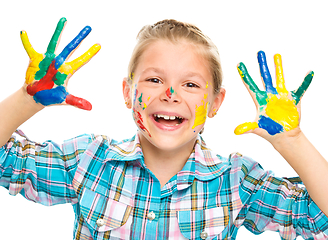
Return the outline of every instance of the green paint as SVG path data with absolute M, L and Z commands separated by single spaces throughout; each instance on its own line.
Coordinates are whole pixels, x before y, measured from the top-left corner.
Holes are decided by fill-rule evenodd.
M 61 18 L 58 23 L 54 33 L 50 41 L 47 49 L 47 53 L 54 53 L 57 45 L 58 40 L 64 27 L 66 20 L 67 22 L 66 18 Z
M 44 58 L 39 64 L 39 66 L 40 70 L 36 72 L 35 76 L 35 80 L 39 80 L 45 76 L 48 69 L 51 63 L 55 57 L 55 54 L 53 54 L 45 53 L 45 57 Z
M 238 66 L 238 70 L 243 80 L 248 86 L 251 91 L 255 93 L 257 101 L 260 106 L 260 107 L 266 105 L 267 103 L 267 94 L 265 91 L 261 91 L 248 73 L 248 72 L 244 64 L 241 62 Z
M 63 73 L 57 72 L 56 75 L 56 80 L 54 82 L 55 84 L 59 86 L 59 85 L 63 85 L 67 77 L 67 75 Z
M 46 52 L 43 60 L 39 63 L 39 67 L 40 69 L 35 75 L 35 80 L 39 80 L 45 76 L 48 69 L 51 63 L 56 56 L 54 53 L 59 39 L 61 33 L 64 27 L 66 20 L 67 22 L 66 18 L 61 18 L 58 23 L 54 33 L 50 41 Z
M 170 91 L 171 95 L 175 92 L 172 87 L 171 85 Z
M 297 105 L 304 94 L 308 88 L 311 83 L 311 82 L 313 78 L 314 73 L 312 70 L 304 79 L 300 87 L 296 90 L 291 92 L 291 94 L 293 97 L 295 101 L 295 105 Z
M 142 92 L 139 98 L 138 99 L 140 107 L 141 105 L 142 107 L 142 97 L 143 93 Z

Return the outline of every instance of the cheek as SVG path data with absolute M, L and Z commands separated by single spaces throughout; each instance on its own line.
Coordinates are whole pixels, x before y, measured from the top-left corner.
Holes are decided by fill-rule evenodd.
M 143 90 L 141 89 L 135 89 L 133 97 L 133 107 L 134 109 L 139 111 L 144 110 L 148 107 L 148 105 L 151 101 L 151 95 L 149 93 L 141 91 Z
M 199 104 L 196 104 L 195 111 L 195 117 L 194 124 L 192 127 L 193 130 L 196 127 L 205 123 L 208 111 L 209 105 L 208 98 L 208 94 L 204 94 L 204 98 L 201 100 Z

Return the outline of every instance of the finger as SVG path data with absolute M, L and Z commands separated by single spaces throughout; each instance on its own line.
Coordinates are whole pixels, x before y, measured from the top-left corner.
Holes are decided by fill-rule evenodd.
M 261 76 L 265 86 L 266 90 L 267 93 L 276 94 L 277 94 L 277 90 L 274 87 L 272 83 L 272 80 L 270 72 L 268 68 L 265 54 L 263 51 L 259 51 L 257 56 L 260 69 Z
M 63 64 L 58 70 L 63 73 L 68 75 L 71 74 L 72 74 L 88 62 L 93 57 L 94 57 L 101 48 L 102 47 L 98 44 L 95 44 L 86 52 L 78 58 L 68 63 Z
M 91 103 L 86 100 L 82 98 L 79 98 L 70 94 L 68 95 L 67 95 L 66 99 L 66 103 L 73 106 L 77 107 L 81 109 L 87 110 L 91 110 L 92 108 L 92 107 Z
M 27 33 L 25 31 L 21 31 L 20 34 L 21 40 L 24 47 L 30 59 L 40 58 L 40 56 L 42 61 L 43 55 L 35 51 L 30 42 Z
M 47 49 L 47 53 L 52 54 L 54 54 L 56 48 L 61 34 L 66 22 L 67 22 L 66 18 L 61 18 L 58 23 L 54 33 L 50 41 Z
M 39 70 L 39 64 L 42 60 L 43 59 L 43 55 L 35 51 L 30 42 L 27 34 L 25 31 L 21 31 L 20 34 L 21 40 L 24 47 L 30 59 L 31 60 L 28 68 L 26 74 L 26 79 L 25 83 L 28 85 L 31 85 L 29 84 L 33 83 L 36 72 Z
M 66 59 L 79 45 L 91 31 L 91 27 L 87 26 L 86 26 L 63 50 L 55 59 L 55 66 L 57 70 L 62 64 L 63 64 Z
M 241 124 L 235 128 L 234 132 L 236 135 L 240 135 L 252 130 L 257 129 L 255 128 L 259 128 L 258 123 L 254 122 L 248 122 Z
M 266 100 L 267 96 L 266 92 L 260 90 L 251 77 L 248 73 L 248 72 L 244 64 L 242 62 L 238 64 L 237 68 L 240 75 L 242 79 L 246 86 L 248 86 L 249 91 L 255 93 L 256 99 L 259 105 L 262 106 L 266 104 Z
M 285 82 L 283 74 L 283 70 L 282 63 L 281 55 L 279 54 L 275 54 L 274 57 L 274 61 L 276 69 L 276 85 L 278 93 L 281 93 L 288 94 L 288 92 L 285 86 Z
M 308 88 L 312 81 L 314 74 L 313 70 L 312 72 L 311 70 L 306 76 L 303 81 L 300 87 L 296 90 L 291 92 L 292 95 L 295 101 L 295 105 L 297 105 Z

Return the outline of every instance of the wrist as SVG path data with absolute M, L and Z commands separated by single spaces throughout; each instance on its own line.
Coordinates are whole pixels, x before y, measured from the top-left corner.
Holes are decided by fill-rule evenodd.
M 45 108 L 45 106 L 41 104 L 36 102 L 33 97 L 34 96 L 29 95 L 26 90 L 26 87 L 22 87 L 17 93 L 19 95 L 23 105 L 28 109 L 25 110 L 30 110 L 30 111 L 35 113 Z

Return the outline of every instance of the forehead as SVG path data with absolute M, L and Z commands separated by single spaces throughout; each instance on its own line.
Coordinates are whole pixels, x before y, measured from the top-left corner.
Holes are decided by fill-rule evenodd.
M 136 74 L 141 74 L 149 72 L 154 72 L 160 74 L 165 74 L 167 75 L 174 74 L 175 76 L 179 75 L 196 76 L 201 76 L 204 80 L 208 81 L 212 79 L 209 62 L 204 56 L 204 47 L 193 44 L 187 41 L 182 41 L 174 43 L 168 40 L 157 40 L 148 45 L 140 57 L 139 62 L 135 71 Z

